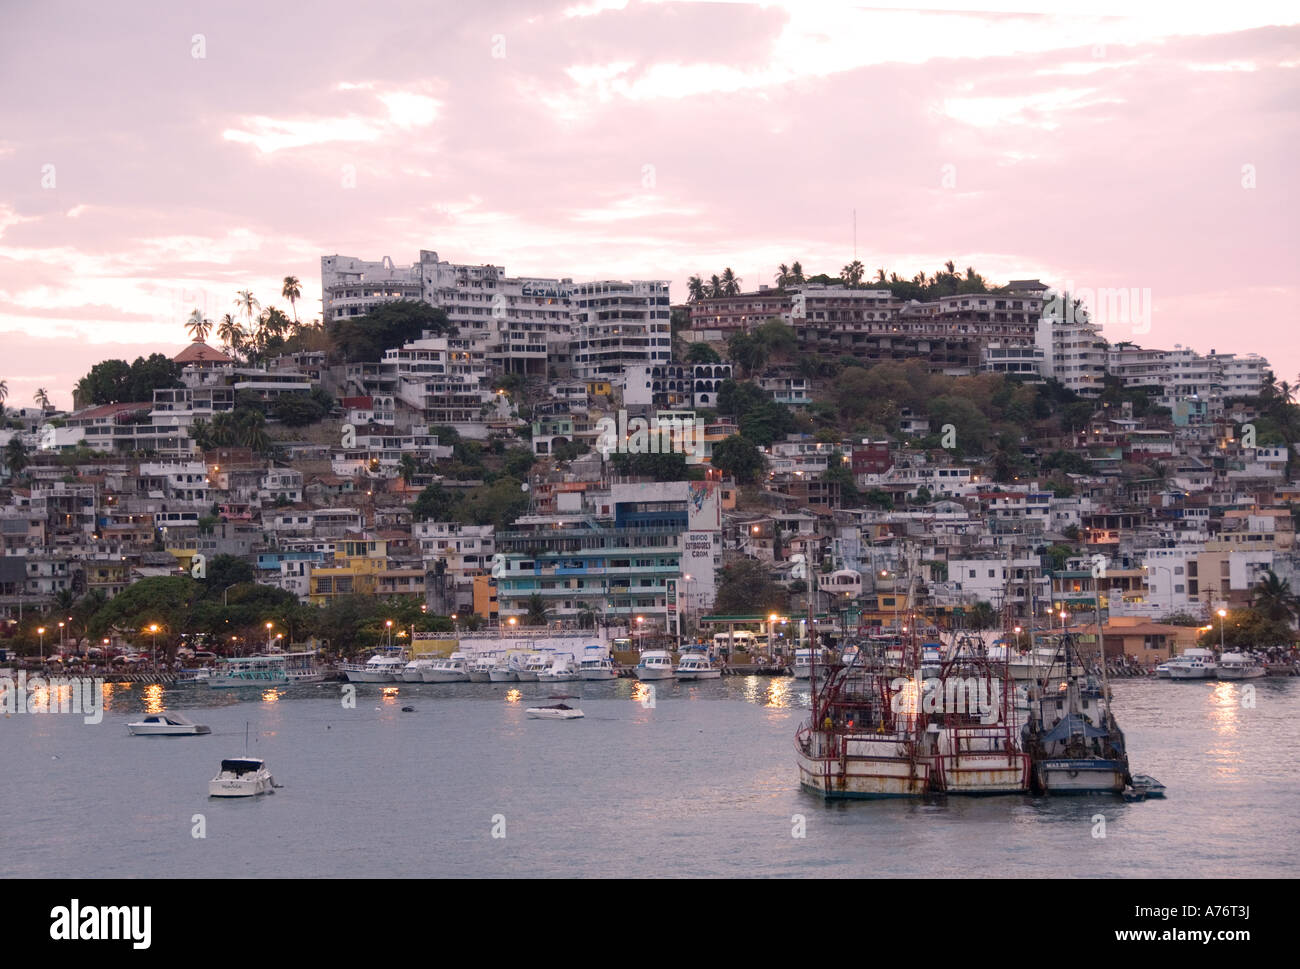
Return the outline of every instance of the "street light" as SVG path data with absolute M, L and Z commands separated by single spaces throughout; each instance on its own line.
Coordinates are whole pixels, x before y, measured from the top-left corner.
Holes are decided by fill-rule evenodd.
M 151 624 L 149 630 L 152 635 L 151 663 L 156 670 L 156 636 L 158 629 L 158 624 Z
M 1221 653 L 1224 648 L 1224 623 L 1227 613 L 1226 609 L 1220 608 L 1217 613 L 1220 618 L 1221 648 Z
M 42 626 L 38 628 L 38 633 L 40 640 L 40 661 L 43 666 L 43 638 L 46 628 Z
M 64 622 L 61 621 L 57 624 L 60 631 L 60 652 L 63 653 L 65 648 L 64 630 L 65 626 Z

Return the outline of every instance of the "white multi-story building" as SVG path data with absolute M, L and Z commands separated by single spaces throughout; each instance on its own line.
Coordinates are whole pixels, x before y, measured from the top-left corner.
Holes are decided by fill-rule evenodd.
M 671 327 L 668 283 L 664 281 L 638 281 L 628 282 L 605 280 L 574 285 L 572 292 L 573 335 L 570 346 L 570 359 L 574 376 L 581 380 L 619 375 L 629 366 L 653 367 L 671 362 Z
M 1058 306 L 1055 312 L 1045 310 L 1038 323 L 1036 344 L 1043 352 L 1043 375 L 1057 380 L 1080 396 L 1098 396 L 1102 392 L 1107 366 L 1107 345 L 1098 326 L 1071 312 L 1062 312 Z

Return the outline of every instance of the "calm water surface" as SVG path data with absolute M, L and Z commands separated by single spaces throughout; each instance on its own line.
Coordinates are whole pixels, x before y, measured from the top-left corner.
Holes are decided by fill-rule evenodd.
M 586 719 L 566 722 L 528 720 L 524 707 L 557 691 L 548 684 L 359 685 L 354 709 L 343 708 L 339 684 L 316 684 L 279 692 L 110 685 L 103 723 L 87 726 L 80 716 L 17 714 L 0 720 L 0 781 L 3 805 L 0 875 L 69 877 L 732 876 L 1064 876 L 1251 877 L 1293 875 L 1300 860 L 1300 777 L 1300 679 L 1257 679 L 1254 708 L 1242 707 L 1241 684 L 1124 680 L 1114 685 L 1116 713 L 1127 735 L 1133 771 L 1154 775 L 1169 787 L 1167 800 L 1130 804 L 1112 797 L 943 799 L 930 802 L 857 802 L 828 805 L 798 789 L 792 739 L 809 706 L 807 681 L 753 677 L 659 686 L 654 708 L 641 704 L 634 681 L 560 684 L 560 691 L 579 695 Z M 250 754 L 264 758 L 282 789 L 272 796 L 232 801 L 209 800 L 205 792 L 223 757 L 244 755 L 247 722 Z M 143 711 L 166 708 L 212 726 L 209 737 L 130 737 L 124 725 Z M 195 815 L 204 815 L 206 838 L 194 838 Z M 1097 814 L 1105 817 L 1105 838 L 1094 837 Z M 793 837 L 802 814 L 805 837 Z

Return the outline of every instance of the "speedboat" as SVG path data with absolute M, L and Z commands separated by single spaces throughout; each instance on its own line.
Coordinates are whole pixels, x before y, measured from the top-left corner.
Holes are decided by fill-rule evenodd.
M 1216 675 L 1217 667 L 1213 650 L 1199 648 L 1189 648 L 1169 663 L 1171 680 L 1213 679 Z
M 1144 798 L 1161 799 L 1165 798 L 1166 787 L 1150 775 L 1141 774 L 1132 776 L 1131 783 L 1132 788 Z
M 1171 667 L 1171 661 L 1167 661 L 1156 666 L 1155 671 L 1157 678 L 1167 679 L 1172 678 Z
M 517 653 L 508 653 L 497 657 L 495 662 L 489 671 L 489 680 L 494 683 L 509 682 L 514 682 L 518 681 L 517 670 Z
M 572 657 L 566 654 L 561 654 L 553 657 L 549 666 L 538 674 L 538 680 L 544 682 L 568 682 L 580 679 L 580 673 L 577 665 Z
M 163 736 L 202 735 L 211 733 L 209 726 L 195 723 L 181 715 L 173 713 L 147 714 L 142 720 L 126 724 L 131 735 Z
M 465 682 L 470 681 L 470 658 L 468 654 L 459 651 L 452 653 L 450 657 L 434 659 L 431 665 L 423 669 L 423 682 L 430 683 Z
M 568 720 L 581 718 L 585 715 L 581 710 L 567 705 L 562 701 L 575 698 L 567 695 L 557 695 L 550 698 L 559 702 L 550 705 L 529 708 L 525 710 L 527 717 L 535 719 L 545 719 Z
M 672 659 L 671 654 L 663 650 L 649 650 L 641 653 L 641 658 L 635 669 L 635 676 L 641 681 L 669 679 L 675 677 L 675 670 Z
M 602 647 L 586 647 L 579 668 L 579 675 L 582 680 L 588 681 L 616 679 L 618 675 L 613 660 Z
M 704 651 L 697 650 L 684 652 L 675 671 L 677 678 L 684 680 L 697 680 L 717 678 L 721 678 L 721 670 L 713 665 Z
M 1241 652 L 1234 651 L 1223 653 L 1218 663 L 1217 672 L 1219 680 L 1237 680 L 1261 677 L 1266 675 L 1267 669 L 1251 655 Z
M 209 782 L 209 796 L 214 797 L 247 797 L 274 792 L 274 779 L 260 758 L 241 757 L 221 761 L 221 771 Z

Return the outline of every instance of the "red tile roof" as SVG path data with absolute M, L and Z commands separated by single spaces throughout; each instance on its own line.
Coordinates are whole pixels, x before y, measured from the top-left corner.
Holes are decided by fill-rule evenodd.
M 234 364 L 233 360 L 221 351 L 213 348 L 201 342 L 194 342 L 183 350 L 173 358 L 174 362 L 183 364 L 198 363 L 214 363 L 218 364 L 227 363 Z

